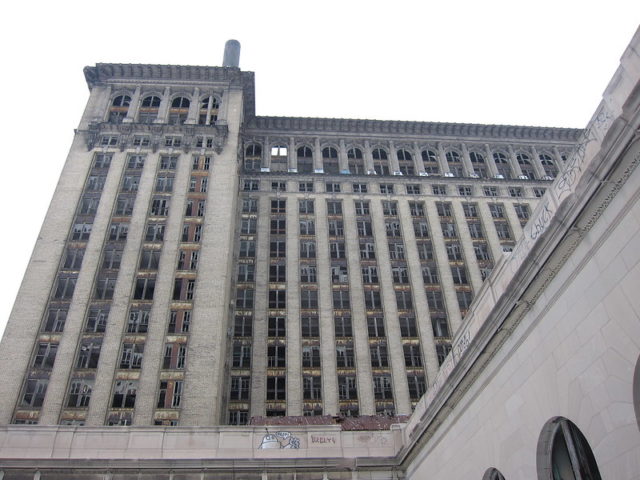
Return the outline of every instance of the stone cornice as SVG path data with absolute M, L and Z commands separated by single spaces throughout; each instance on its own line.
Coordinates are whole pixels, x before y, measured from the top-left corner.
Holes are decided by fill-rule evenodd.
M 250 119 L 245 126 L 245 132 L 253 134 L 255 130 L 260 131 L 266 131 L 300 133 L 331 133 L 345 135 L 367 135 L 378 134 L 389 135 L 426 136 L 452 138 L 464 137 L 478 141 L 513 140 L 551 141 L 572 143 L 577 141 L 583 130 L 579 129 L 502 125 L 495 125 L 431 122 L 353 119 L 327 118 L 285 117 L 257 116 Z
M 95 86 L 112 82 L 125 83 L 145 83 L 150 82 L 184 84 L 227 83 L 233 86 L 241 87 L 244 91 L 244 108 L 246 117 L 251 119 L 255 114 L 255 87 L 254 72 L 242 72 L 239 68 L 227 67 L 167 65 L 145 64 L 123 64 L 97 63 L 94 67 L 86 66 L 83 71 L 90 90 Z

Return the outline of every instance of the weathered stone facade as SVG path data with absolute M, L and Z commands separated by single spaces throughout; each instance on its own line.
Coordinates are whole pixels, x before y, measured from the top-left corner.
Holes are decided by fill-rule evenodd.
M 638 201 L 640 40 L 637 33 L 586 130 L 356 120 L 256 117 L 253 110 L 253 76 L 236 68 L 105 65 L 85 69 L 91 95 L 0 347 L 4 387 L 0 395 L 0 464 L 6 478 L 400 478 L 568 478 L 579 463 L 584 478 L 639 478 L 640 306 L 638 302 L 640 211 Z M 346 431 L 335 425 L 281 426 L 238 426 L 257 416 L 412 414 L 408 422 L 379 432 Z

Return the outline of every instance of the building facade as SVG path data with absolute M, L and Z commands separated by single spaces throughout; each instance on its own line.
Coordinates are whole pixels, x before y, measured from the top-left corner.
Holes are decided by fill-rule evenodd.
M 637 297 L 639 257 L 632 244 L 638 233 L 638 147 L 640 61 L 637 34 L 593 119 L 586 130 L 481 125 L 255 116 L 253 73 L 240 71 L 232 57 L 221 67 L 100 64 L 84 69 L 91 93 L 0 347 L 3 376 L 0 404 L 0 463 L 7 478 L 245 478 L 596 478 L 638 478 L 640 380 Z M 259 417 L 412 415 L 408 421 L 379 432 L 352 432 L 333 424 L 286 427 L 242 426 Z

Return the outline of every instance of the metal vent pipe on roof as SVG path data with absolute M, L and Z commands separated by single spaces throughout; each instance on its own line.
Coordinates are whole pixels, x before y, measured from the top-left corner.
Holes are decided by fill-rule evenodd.
M 226 42 L 225 45 L 223 61 L 223 67 L 234 67 L 239 68 L 240 47 L 241 48 L 239 41 L 231 39 Z

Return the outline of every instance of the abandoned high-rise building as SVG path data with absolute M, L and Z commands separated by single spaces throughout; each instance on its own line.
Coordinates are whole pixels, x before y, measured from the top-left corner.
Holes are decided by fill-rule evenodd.
M 413 474 L 443 479 L 447 461 L 465 465 L 484 455 L 433 459 L 430 452 L 462 442 L 457 429 L 499 420 L 469 409 L 493 407 L 516 417 L 531 415 L 525 406 L 534 399 L 499 389 L 544 383 L 530 362 L 582 354 L 539 347 L 552 324 L 559 339 L 569 330 L 585 333 L 586 310 L 578 317 L 554 311 L 554 304 L 576 309 L 570 286 L 578 286 L 589 255 L 577 253 L 622 228 L 638 232 L 637 178 L 638 144 L 630 140 L 639 123 L 637 34 L 600 109 L 586 130 L 473 124 L 256 116 L 253 73 L 239 70 L 240 43 L 228 41 L 222 67 L 104 64 L 84 68 L 90 95 L 0 347 L 3 386 L 0 396 L 0 466 L 6 478 L 105 478 L 109 475 L 197 478 L 221 478 L 242 471 L 245 479 L 274 474 L 313 478 L 395 478 Z M 557 456 L 552 468 L 572 468 L 562 461 L 578 458 L 594 472 L 603 463 L 583 425 L 560 407 L 546 428 L 552 440 L 565 432 L 566 458 Z M 52 434 L 70 438 L 63 460 L 54 454 L 15 445 Z M 343 423 L 372 416 L 391 417 L 397 424 L 386 430 L 357 435 Z M 497 452 L 475 478 L 521 478 L 513 464 L 497 465 Z M 638 283 L 588 271 L 615 285 L 633 312 L 638 300 L 622 293 Z M 274 448 L 309 452 L 298 456 L 259 452 L 267 466 L 250 467 L 254 452 Z M 626 358 L 639 346 L 627 324 L 639 323 L 638 311 L 620 327 L 631 343 L 619 356 Z M 129 445 L 120 454 L 99 443 L 116 432 Z M 638 254 L 620 249 L 620 261 L 637 273 Z M 196 439 L 205 437 L 214 458 L 234 459 L 233 465 L 211 461 Z M 125 458 L 153 459 L 129 472 Z M 559 359 L 557 376 L 547 388 L 556 396 L 563 363 Z M 608 198 L 604 218 L 586 217 Z M 304 459 L 324 457 L 315 449 L 333 446 L 322 463 Z M 640 450 L 637 428 L 627 453 Z M 174 439 L 174 448 L 155 446 L 159 438 Z M 461 466 L 451 478 L 471 478 Z M 589 388 L 570 392 L 575 403 Z M 137 451 L 131 435 L 145 439 Z M 615 202 L 622 191 L 628 206 Z M 616 422 L 605 431 L 615 436 Z

